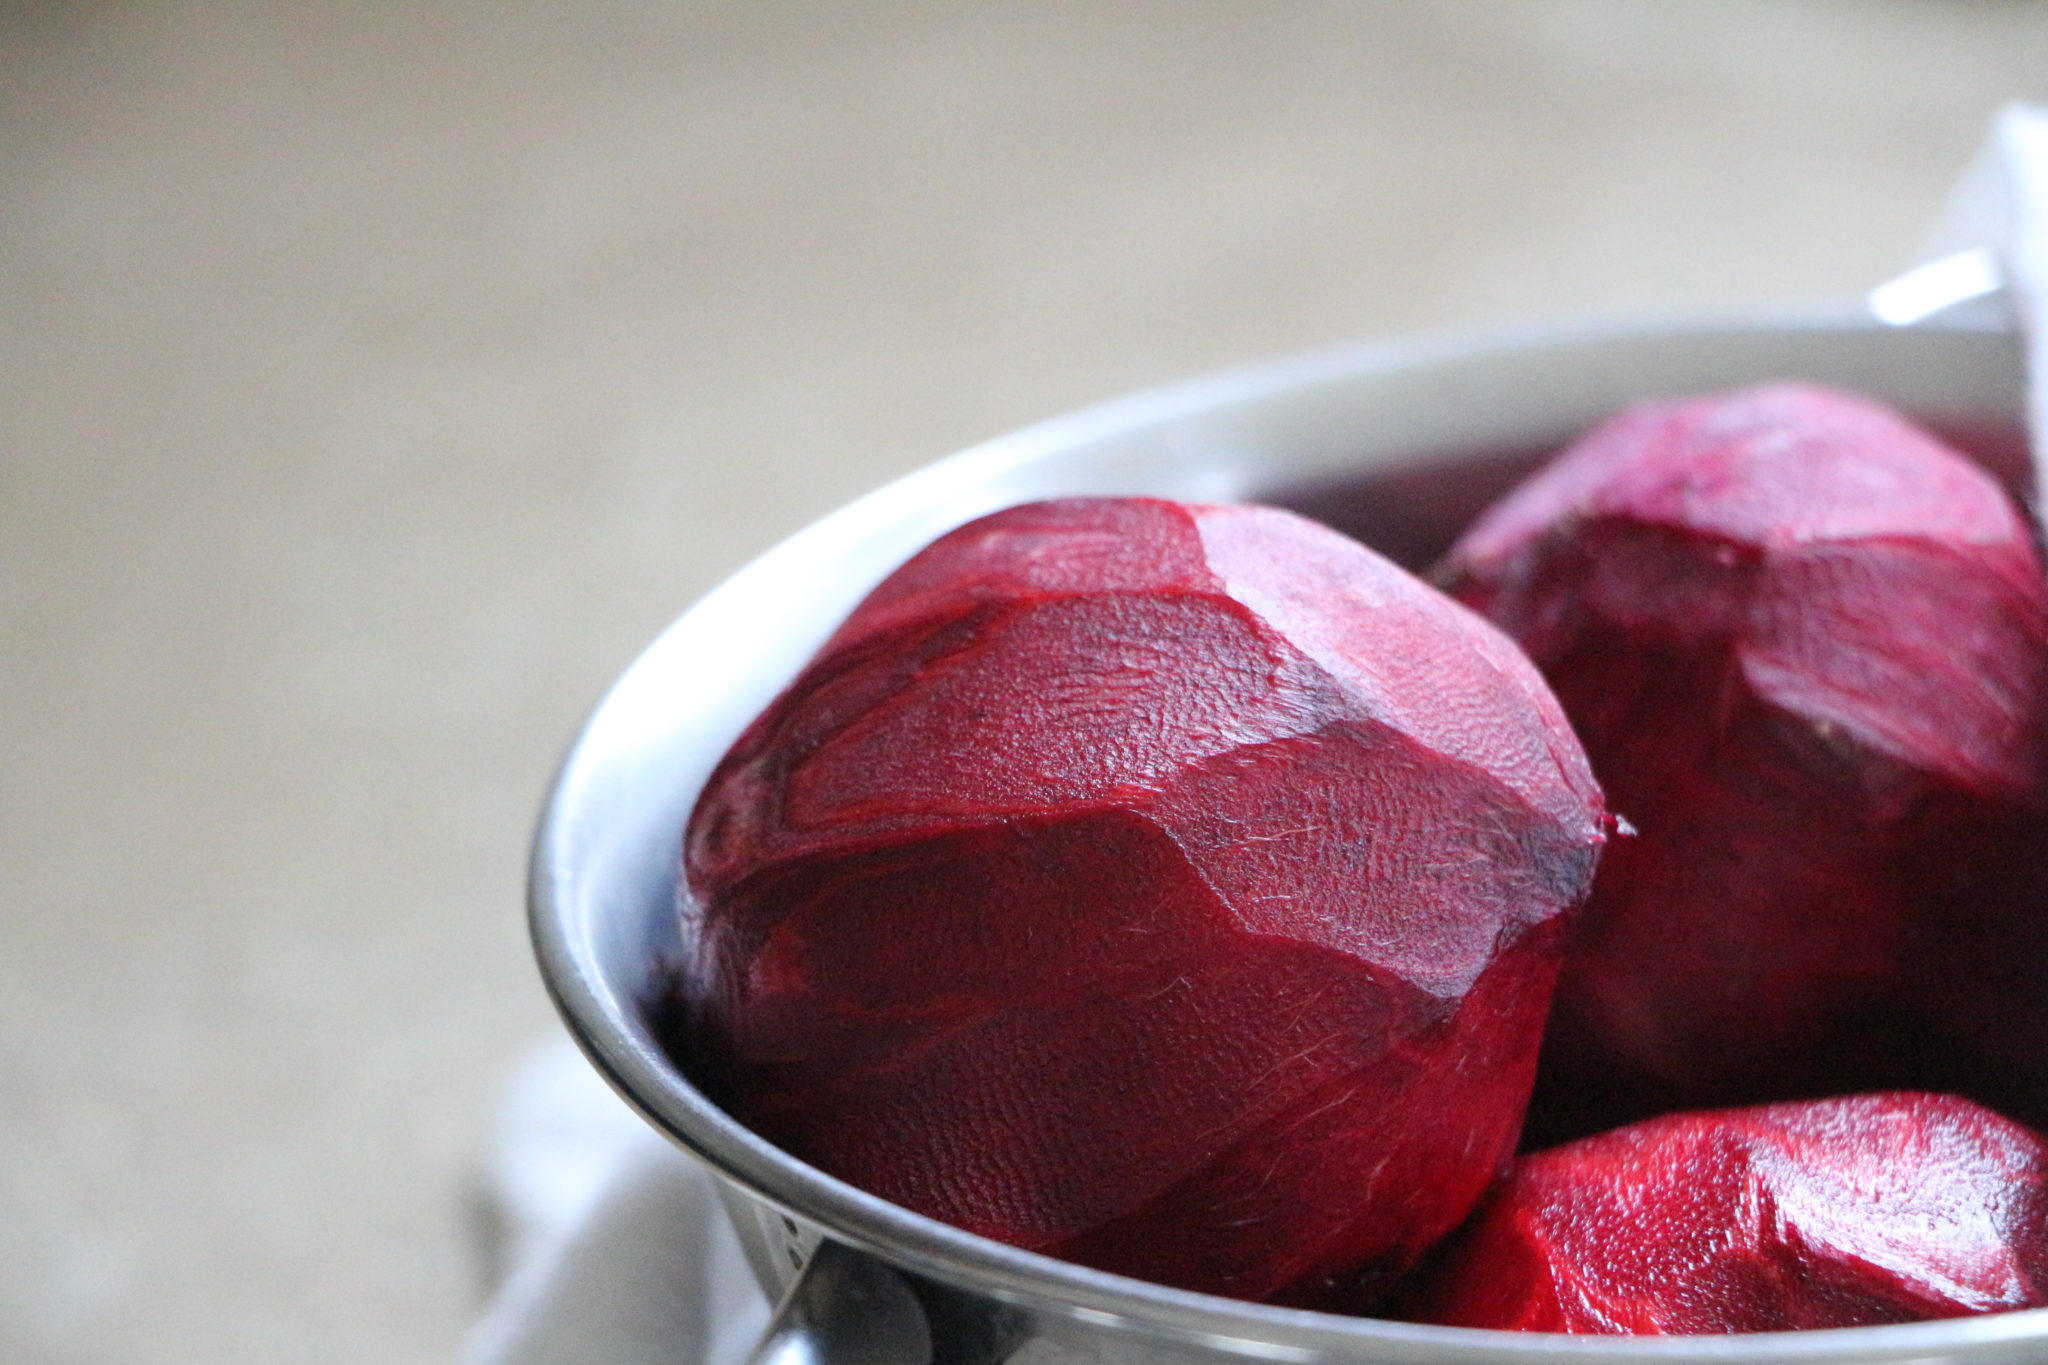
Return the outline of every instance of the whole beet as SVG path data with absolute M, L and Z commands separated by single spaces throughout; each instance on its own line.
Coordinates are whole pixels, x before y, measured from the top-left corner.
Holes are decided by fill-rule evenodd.
M 1408 1293 L 1403 1316 L 1447 1325 L 1569 1333 L 1700 1334 L 1875 1325 L 2048 1305 L 2048 1152 L 2039 1135 L 1965 1099 L 1931 1093 L 1887 1093 L 1655 1119 L 1525 1157 Z
M 1272 509 L 1104 499 L 1039 503 L 988 516 L 940 538 L 876 590 L 723 759 L 696 808 L 685 840 L 687 991 L 706 1064 L 734 1114 L 794 1154 L 864 1189 L 976 1233 L 1108 1270 L 1220 1294 L 1306 1305 L 1361 1305 L 1460 1221 L 1513 1150 L 1559 952 L 1560 912 L 1582 899 L 1603 837 L 1603 809 L 1576 742 L 1538 676 L 1511 644 L 1471 613 L 1335 532 Z
M 1780 386 L 1638 408 L 1596 429 L 1489 512 L 1455 545 L 1446 567 L 1455 591 L 1521 642 L 1557 691 L 1618 814 L 1639 831 L 1610 850 L 1570 947 L 1530 1122 L 1546 1138 L 1574 1135 L 1654 1112 L 1904 1084 L 1950 1088 L 1940 1031 L 1958 971 L 1930 990 L 1912 974 L 1953 955 L 1964 925 L 2030 875 L 2011 856 L 2028 844 L 2041 789 L 2038 721 L 2048 649 L 2048 588 L 2027 526 L 2005 493 L 1977 467 L 1875 403 L 1819 388 Z

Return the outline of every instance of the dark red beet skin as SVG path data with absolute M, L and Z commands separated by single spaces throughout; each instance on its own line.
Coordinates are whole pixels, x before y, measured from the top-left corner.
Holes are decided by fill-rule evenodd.
M 1526 1157 L 1410 1290 L 1403 1316 L 1448 1325 L 1572 1333 L 1701 1334 L 1876 1325 L 2048 1305 L 2048 1151 L 2036 1133 L 1957 1096 L 1898 1092 L 1659 1118 Z
M 1930 991 L 1909 980 L 1983 900 L 2026 876 L 2009 857 L 2030 842 L 2041 789 L 2038 723 L 2048 642 L 2048 588 L 2026 523 L 1990 476 L 1886 410 L 1849 395 L 1796 385 L 1642 407 L 1602 425 L 1487 513 L 1453 549 L 1446 570 L 1456 592 L 1519 640 L 1557 691 L 1618 814 L 1640 831 L 1608 853 L 1561 978 L 1532 1124 L 1554 1138 L 1659 1111 L 1925 1081 L 1913 1049 L 1940 1056 L 1935 1023 L 1908 1015 L 1909 999 L 1938 1016 L 1955 977 Z
M 1602 839 L 1603 809 L 1574 737 L 1527 660 L 1482 620 L 1337 533 L 1273 509 L 1103 499 L 1041 503 L 991 515 L 941 538 L 879 587 L 732 749 L 709 783 L 686 834 L 684 925 L 696 952 L 686 992 L 723 1101 L 760 1133 L 828 1172 L 915 1210 L 1005 1242 L 1170 1285 L 1303 1305 L 1360 1307 L 1463 1218 L 1514 1145 L 1560 948 L 1560 913 L 1583 898 Z

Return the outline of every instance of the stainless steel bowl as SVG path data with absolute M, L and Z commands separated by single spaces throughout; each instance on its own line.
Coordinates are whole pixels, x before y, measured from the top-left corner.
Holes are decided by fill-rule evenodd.
M 958 1231 L 863 1193 L 771 1147 L 715 1107 L 675 1066 L 655 1037 L 665 966 L 680 950 L 673 898 L 680 832 L 706 774 L 751 717 L 789 680 L 857 600 L 892 567 L 941 531 L 1004 505 L 1060 494 L 1152 494 L 1192 500 L 1315 500 L 1306 490 L 1350 489 L 1333 504 L 1428 539 L 1468 512 L 1455 497 L 1411 509 L 1393 504 L 1403 474 L 1460 462 L 1476 498 L 1488 484 L 1484 460 L 1554 446 L 1626 402 L 1791 376 L 1864 389 L 1949 430 L 2017 429 L 2022 409 L 2023 368 L 2013 339 L 1995 332 L 1890 327 L 1850 317 L 1575 327 L 1357 345 L 1207 377 L 1092 408 L 955 455 L 857 501 L 770 550 L 683 615 L 630 667 L 591 716 L 563 766 L 540 821 L 531 866 L 531 926 L 547 985 L 590 1058 L 649 1121 L 711 1166 L 764 1288 L 786 1305 L 762 1359 L 1045 1362 L 1248 1360 L 1518 1365 L 1534 1362 L 2048 1362 L 2048 1309 L 1890 1327 L 1706 1338 L 1580 1338 L 1416 1326 L 1269 1307 L 1177 1291 L 1052 1260 Z

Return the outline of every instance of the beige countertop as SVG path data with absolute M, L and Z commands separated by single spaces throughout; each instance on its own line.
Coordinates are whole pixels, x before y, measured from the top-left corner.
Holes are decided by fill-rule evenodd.
M 0 1358 L 14 1363 L 446 1361 L 479 1300 L 464 1195 L 492 1090 L 517 1050 L 551 1024 L 521 938 L 522 843 L 550 766 L 586 704 L 662 622 L 747 556 L 853 493 L 976 439 L 1122 389 L 1254 356 L 1373 332 L 1582 314 L 1847 298 L 1901 264 L 1997 102 L 2048 93 L 2048 6 L 2011 0 L 1411 0 L 1407 3 L 387 4 L 49 0 L 0 8 L 0 1002 Z

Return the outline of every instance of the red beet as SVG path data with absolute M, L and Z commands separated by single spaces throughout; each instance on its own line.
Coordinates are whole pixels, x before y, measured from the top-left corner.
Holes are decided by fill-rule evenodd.
M 1905 1014 L 1914 965 L 1940 948 L 1959 914 L 2015 873 L 2002 865 L 2039 800 L 2042 663 L 2048 656 L 2048 589 L 2026 524 L 2002 490 L 1978 468 L 1874 403 L 1812 387 L 1782 386 L 1640 408 L 1601 426 L 1494 508 L 1455 546 L 1447 566 L 1457 592 L 1521 642 L 1558 692 L 1618 813 L 1640 831 L 1606 857 L 1562 976 L 1532 1123 L 1560 1136 L 1663 1110 L 1925 1081 L 1911 1052 L 1940 1053 L 1929 1024 Z
M 695 811 L 686 840 L 686 936 L 697 948 L 686 990 L 724 1101 L 758 1132 L 825 1170 L 910 1208 L 988 1236 L 1109 1270 L 1222 1294 L 1300 1304 L 1359 1305 L 1461 1220 L 1513 1149 L 1559 950 L 1559 913 L 1583 897 L 1602 838 L 1602 806 L 1577 744 L 1533 668 L 1485 622 L 1351 541 L 1283 511 L 1136 500 L 1076 500 L 1016 507 L 943 536 L 877 589 L 724 759 Z
M 1524 1158 L 1410 1293 L 1404 1316 L 1449 1325 L 1573 1333 L 1699 1334 L 1873 1325 L 2048 1305 L 2048 1151 L 2039 1135 L 1967 1100 L 1948 1095 L 1887 1093 L 1655 1119 Z

